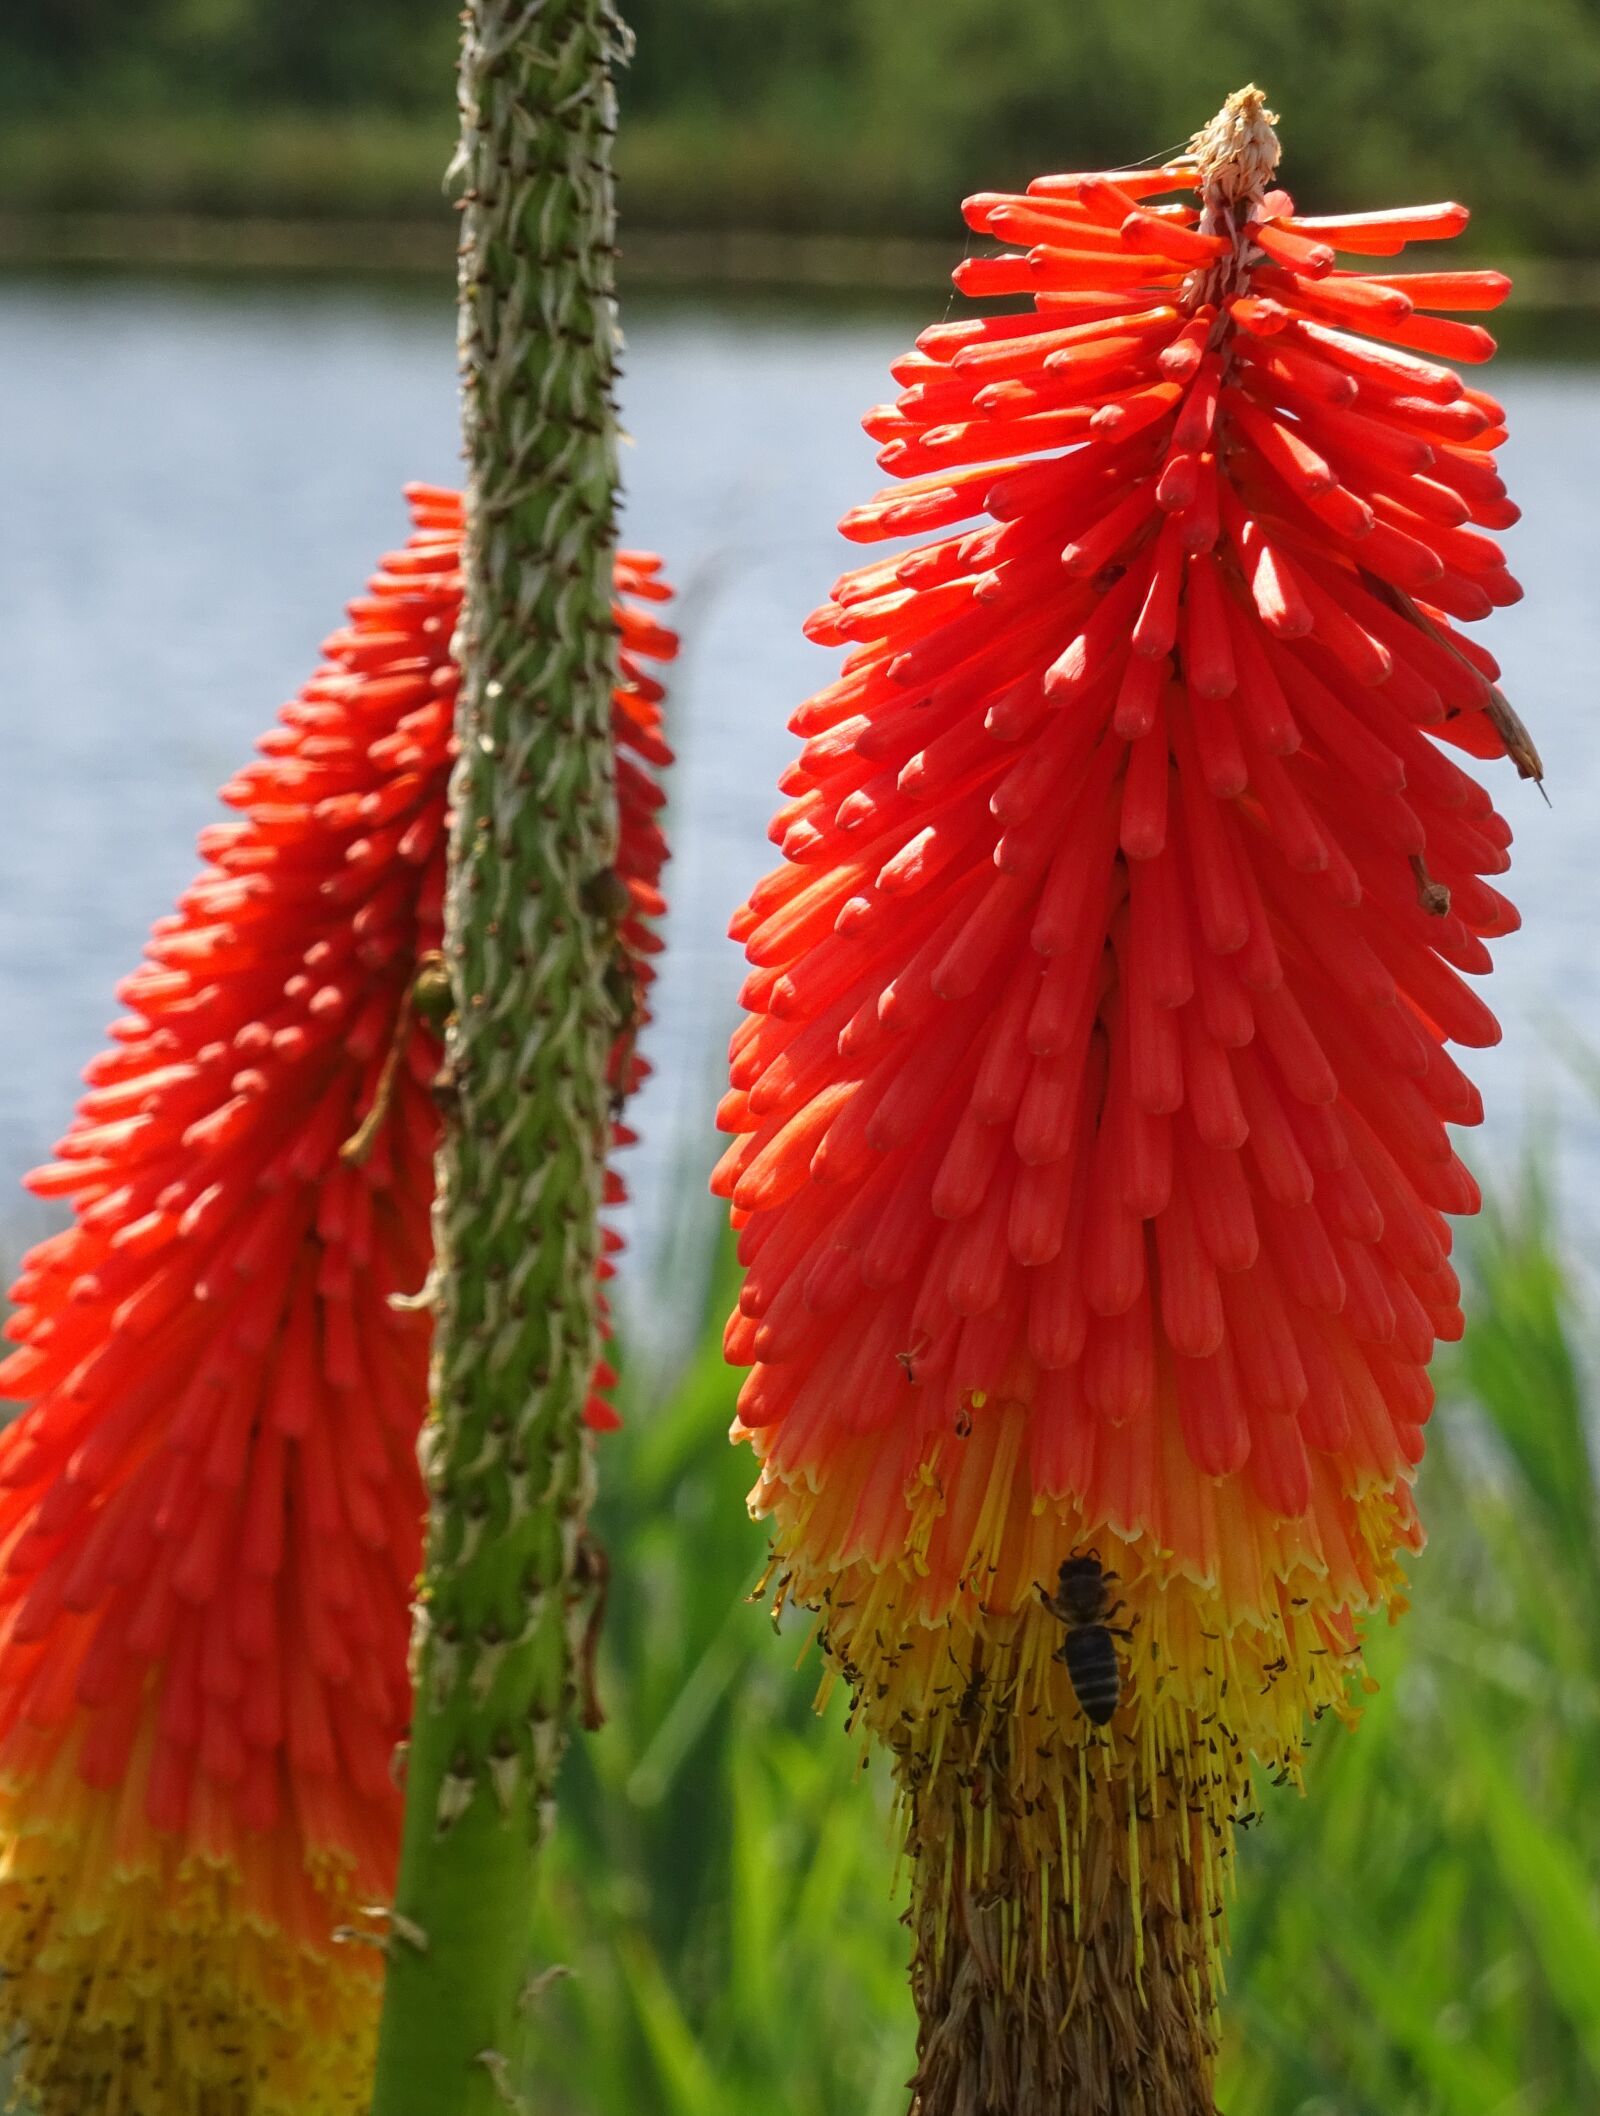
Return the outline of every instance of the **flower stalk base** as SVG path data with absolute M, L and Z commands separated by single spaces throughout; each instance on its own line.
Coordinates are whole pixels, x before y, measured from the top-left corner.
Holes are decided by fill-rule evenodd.
M 912 2109 L 922 2116 L 1187 2116 L 1209 2107 L 1216 2010 L 1214 1923 L 1221 1870 L 1209 1789 L 1185 1784 L 1180 1766 L 1145 1783 L 1110 1741 L 1067 1748 L 1035 1796 L 1019 1796 L 1005 1751 L 1009 1727 L 1002 1717 L 991 1728 L 961 1729 L 929 1775 L 903 1766 L 914 1868 L 912 1989 L 921 2025 Z

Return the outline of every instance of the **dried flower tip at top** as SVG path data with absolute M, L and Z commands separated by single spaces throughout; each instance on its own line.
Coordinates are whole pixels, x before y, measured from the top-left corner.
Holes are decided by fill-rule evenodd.
M 1276 131 L 1277 115 L 1266 108 L 1265 94 L 1252 84 L 1232 94 L 1215 117 L 1190 140 L 1190 151 L 1196 165 L 1201 193 L 1207 205 L 1216 200 L 1231 204 L 1246 198 L 1258 198 L 1264 193 L 1279 164 L 1281 149 Z

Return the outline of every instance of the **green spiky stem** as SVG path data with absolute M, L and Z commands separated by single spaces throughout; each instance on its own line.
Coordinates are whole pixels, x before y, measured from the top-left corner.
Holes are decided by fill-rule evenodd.
M 615 937 L 602 880 L 616 853 L 610 705 L 616 655 L 612 608 L 615 472 L 611 64 L 626 35 L 604 0 L 469 0 L 460 79 L 464 213 L 458 285 L 469 513 L 445 949 L 453 1006 L 441 1091 L 446 1113 L 435 1218 L 437 1311 L 433 1403 L 423 1441 L 431 1512 L 415 1654 L 416 1710 L 406 1763 L 406 1815 L 380 2040 L 373 2116 L 497 2116 L 515 2097 L 529 1978 L 526 1944 L 534 1861 L 549 1819 L 572 1698 L 576 1566 L 590 1475 L 580 1418 L 599 1345 L 595 1275 L 608 1120 L 605 1062 L 616 1023 L 605 977 Z

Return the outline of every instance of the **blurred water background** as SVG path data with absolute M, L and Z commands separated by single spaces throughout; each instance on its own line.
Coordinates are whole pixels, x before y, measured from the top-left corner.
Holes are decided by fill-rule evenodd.
M 14 1184 L 53 1144 L 147 927 L 192 873 L 194 833 L 218 813 L 214 793 L 297 685 L 380 552 L 404 536 L 403 482 L 457 475 L 452 320 L 447 298 L 409 286 L 16 276 L 1 282 L 0 580 L 6 820 L 0 835 L 0 1198 L 0 1225 L 24 1233 L 42 1224 Z M 920 304 L 633 297 L 628 303 L 624 385 L 626 540 L 662 551 L 678 589 L 683 656 L 672 677 L 672 902 L 651 1052 L 656 1069 L 637 1110 L 644 1142 L 630 1155 L 636 1299 L 697 1207 L 716 1144 L 710 1121 L 741 965 L 723 932 L 728 913 L 772 857 L 764 835 L 776 778 L 795 748 L 785 718 L 833 664 L 800 636 L 801 621 L 852 555 L 832 526 L 845 507 L 882 482 L 858 416 L 891 390 L 885 364 L 945 302 L 936 285 Z M 1546 761 L 1549 805 L 1505 767 L 1485 767 L 1517 835 L 1511 886 L 1528 926 L 1499 947 L 1492 995 L 1507 1033 L 1501 1047 L 1469 1058 L 1490 1113 L 1473 1158 L 1491 1173 L 1559 1125 L 1568 1228 L 1582 1250 L 1600 1190 L 1600 1122 L 1560 1051 L 1568 1038 L 1600 1043 L 1594 862 L 1600 751 L 1592 694 L 1600 637 L 1590 505 L 1600 482 L 1600 372 L 1591 322 L 1522 316 L 1489 378 L 1512 414 L 1504 471 L 1526 517 L 1509 538 L 1511 562 L 1532 592 L 1486 632 Z

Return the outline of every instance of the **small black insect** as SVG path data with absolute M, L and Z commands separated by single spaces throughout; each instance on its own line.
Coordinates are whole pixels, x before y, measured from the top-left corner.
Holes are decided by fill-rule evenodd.
M 981 1649 L 975 1649 L 972 1664 L 956 1712 L 957 1721 L 964 1726 L 970 1726 L 978 1722 L 987 1681 L 987 1672 L 983 1664 Z M 950 1656 L 953 1666 L 960 1672 L 959 1665 L 952 1651 Z
M 1054 1594 L 1039 1586 L 1040 1601 L 1067 1629 L 1056 1657 L 1065 1663 L 1076 1699 L 1087 1718 L 1095 1725 L 1105 1725 L 1115 1713 L 1121 1694 L 1121 1671 L 1113 1638 L 1131 1638 L 1131 1629 L 1110 1622 L 1126 1605 L 1110 1596 L 1118 1575 L 1104 1571 L 1097 1551 L 1072 1555 L 1061 1564 Z

